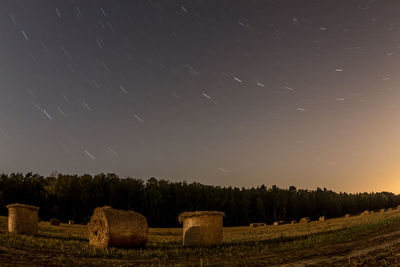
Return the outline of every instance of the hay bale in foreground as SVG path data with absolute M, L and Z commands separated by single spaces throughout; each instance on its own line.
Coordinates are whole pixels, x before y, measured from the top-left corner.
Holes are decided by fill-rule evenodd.
M 146 245 L 148 241 L 148 233 L 149 229 L 146 218 L 142 214 L 132 211 L 126 211 L 114 209 L 108 206 L 103 207 L 99 207 L 95 209 L 88 225 L 89 235 L 89 243 L 94 246 L 100 248 L 106 248 L 110 246 L 115 247 L 141 247 Z
M 59 226 L 60 224 L 60 220 L 56 218 L 52 218 L 50 221 L 50 224 L 55 226 Z
M 364 211 L 359 215 L 363 216 L 366 216 L 370 214 L 370 211 L 366 210 Z
M 223 240 L 223 217 L 226 215 L 222 212 L 214 211 L 198 211 L 194 212 L 184 212 L 179 215 L 179 222 L 183 224 L 183 246 L 209 246 L 214 245 L 221 244 Z
M 325 221 L 326 220 L 325 216 L 320 216 L 319 219 L 319 221 Z
M 309 223 L 311 221 L 309 217 L 303 217 L 305 218 L 301 218 L 299 222 L 300 223 Z
M 257 227 L 265 227 L 266 225 L 266 223 L 252 223 L 248 226 L 250 227 L 254 227 L 252 228 Z
M 284 223 L 284 221 L 276 221 L 272 224 L 275 226 L 279 225 L 283 225 Z
M 34 206 L 15 203 L 16 204 L 11 204 L 6 206 L 8 209 L 8 231 L 12 233 L 22 234 L 35 235 L 38 233 L 38 223 L 39 219 L 38 214 L 39 208 Z
M 74 220 L 69 220 L 68 223 L 70 225 L 74 225 L 75 224 Z

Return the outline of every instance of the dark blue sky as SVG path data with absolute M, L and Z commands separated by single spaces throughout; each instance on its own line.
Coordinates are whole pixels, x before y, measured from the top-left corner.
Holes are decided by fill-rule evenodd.
M 398 32 L 400 1 L 277 1 L 51 1 L 9 0 L 0 2 L 0 172 L 36 172 L 46 176 L 53 171 L 71 174 L 110 172 L 138 178 L 158 177 L 173 180 L 184 180 L 223 185 L 250 186 L 259 184 L 313 188 L 317 186 L 346 191 L 400 191 L 398 139 L 399 135 L 399 70 L 400 36 Z

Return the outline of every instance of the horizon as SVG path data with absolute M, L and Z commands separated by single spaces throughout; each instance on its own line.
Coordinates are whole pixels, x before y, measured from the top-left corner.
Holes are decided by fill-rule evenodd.
M 392 191 L 383 190 L 379 191 L 347 191 L 337 190 L 323 186 L 317 186 L 313 188 L 301 187 L 294 185 L 283 186 L 272 184 L 261 184 L 244 186 L 238 185 L 233 185 L 215 184 L 199 182 L 198 180 L 194 179 L 191 180 L 187 179 L 170 179 L 162 177 L 149 177 L 145 178 L 141 177 L 121 176 L 115 173 L 100 173 L 94 174 L 86 173 L 78 174 L 74 173 L 74 174 L 59 173 L 54 171 L 48 175 L 44 175 L 37 173 L 29 172 L 25 173 L 18 172 L 12 173 L 0 173 L 0 175 L 3 174 L 8 175 L 21 173 L 24 177 L 29 173 L 33 175 L 38 175 L 44 178 L 55 177 L 53 178 L 58 178 L 59 175 L 66 176 L 74 176 L 81 177 L 86 175 L 90 175 L 93 178 L 98 175 L 106 175 L 111 174 L 116 176 L 121 179 L 128 179 L 126 178 L 142 180 L 145 184 L 148 180 L 153 178 L 159 181 L 162 180 L 173 183 L 185 183 L 189 184 L 193 183 L 197 183 L 208 186 L 212 186 L 224 188 L 234 188 L 245 189 L 258 188 L 264 185 L 268 190 L 275 186 L 280 189 L 287 190 L 293 186 L 298 190 L 302 190 L 315 191 L 318 189 L 331 191 L 337 193 L 359 194 L 368 193 L 366 194 L 377 193 L 392 193 L 398 196 L 400 193 Z
M 166 3 L 159 1 L 125 2 L 91 1 L 43 1 L 42 5 L 26 0 L 17 1 L 7 0 L 1 5 L 0 18 L 0 172 L 49 174 L 55 170 L 61 173 L 114 173 L 121 177 L 160 177 L 165 180 L 178 181 L 183 178 L 187 181 L 220 186 L 253 187 L 260 185 L 308 189 L 320 187 L 337 192 L 387 192 L 400 193 L 398 136 L 400 129 L 397 119 L 400 113 L 399 74 L 400 36 L 398 32 L 400 2 L 348 1 L 246 1 L 233 3 L 225 1 L 175 1 Z

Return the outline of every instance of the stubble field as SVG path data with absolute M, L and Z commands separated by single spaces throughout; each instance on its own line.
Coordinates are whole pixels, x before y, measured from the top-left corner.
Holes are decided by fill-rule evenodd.
M 70 266 L 74 265 L 97 266 L 274 266 L 286 266 L 327 265 L 348 266 L 371 265 L 375 266 L 400 265 L 400 210 L 391 210 L 366 216 L 354 216 L 347 218 L 337 218 L 324 221 L 316 221 L 306 224 L 290 224 L 252 228 L 246 226 L 240 227 L 224 227 L 224 240 L 222 245 L 206 248 L 182 248 L 182 230 L 178 228 L 150 228 L 149 244 L 143 249 L 120 249 L 116 248 L 98 249 L 91 247 L 88 242 L 87 226 L 83 225 L 69 225 L 53 226 L 46 222 L 39 223 L 39 234 L 35 236 L 15 235 L 7 232 L 7 217 L 0 217 L 0 263 L 4 265 L 41 266 Z

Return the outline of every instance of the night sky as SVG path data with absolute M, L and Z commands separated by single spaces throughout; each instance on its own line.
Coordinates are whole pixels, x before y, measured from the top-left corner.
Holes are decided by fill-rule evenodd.
M 149 1 L 5 0 L 0 2 L 0 172 L 33 172 L 48 176 L 53 171 L 69 174 L 112 172 L 124 177 L 147 178 L 154 177 L 177 181 L 187 180 L 216 185 L 236 186 L 279 185 L 313 189 L 318 186 L 340 191 L 386 191 L 400 192 L 400 95 L 399 91 L 400 79 L 400 1 L 300 0 L 243 1 L 235 0 Z

